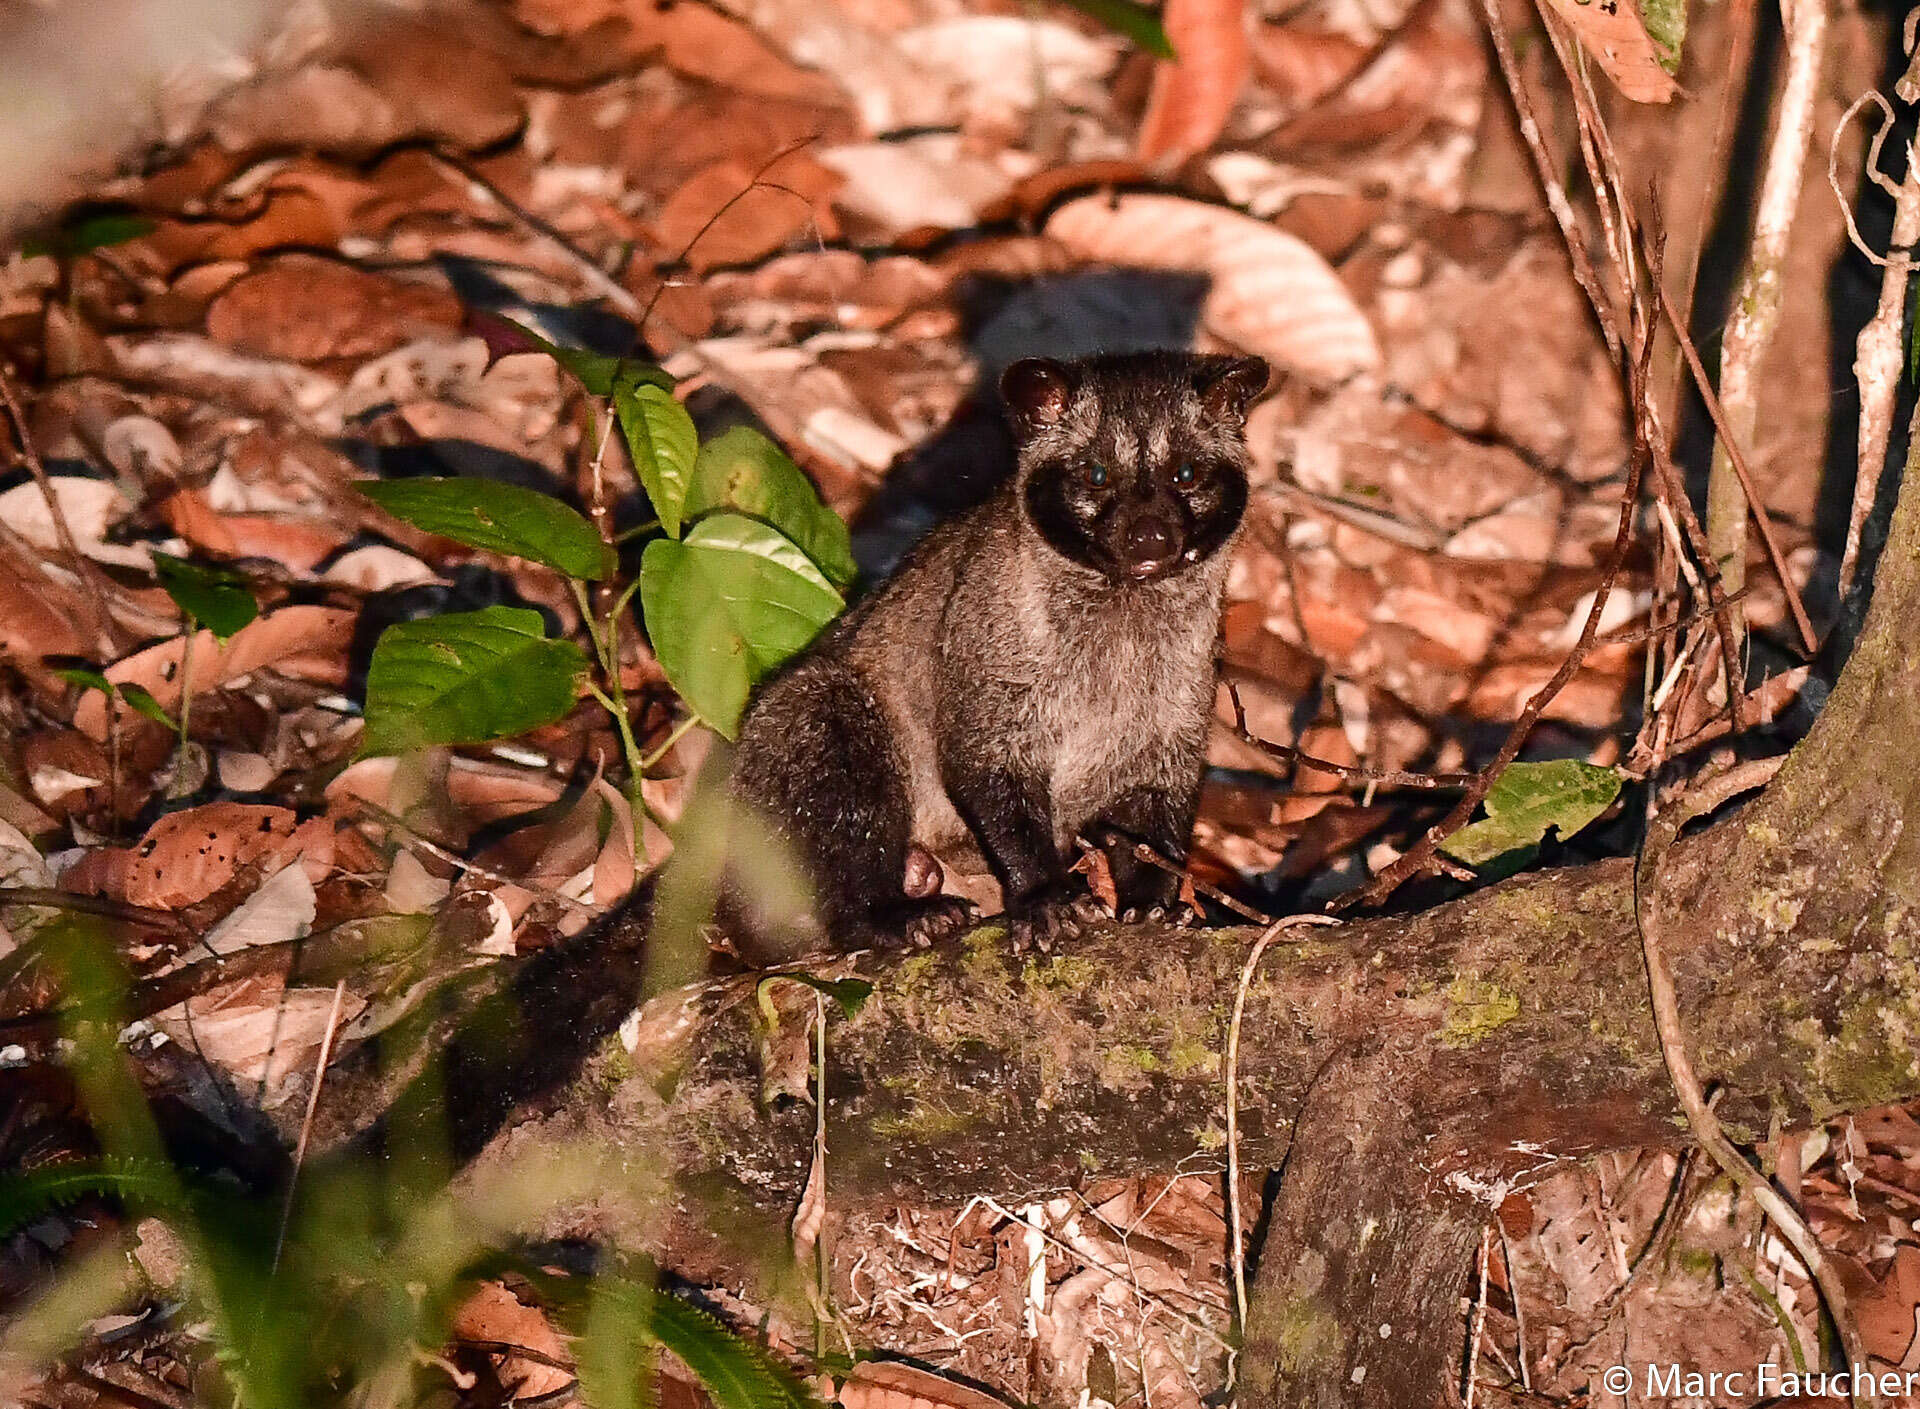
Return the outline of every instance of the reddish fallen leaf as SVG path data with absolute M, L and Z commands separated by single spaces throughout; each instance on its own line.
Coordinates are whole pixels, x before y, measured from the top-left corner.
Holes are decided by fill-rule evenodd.
M 216 802 L 169 814 L 155 823 L 136 846 L 126 879 L 124 898 L 134 904 L 174 910 L 204 899 L 229 883 L 243 866 L 262 862 L 266 870 L 275 870 L 298 855 L 313 869 L 323 872 L 331 856 L 331 824 L 322 818 L 300 823 L 292 809 L 230 802 Z
M 192 642 L 191 676 L 195 693 L 213 690 L 253 670 L 269 667 L 290 677 L 336 685 L 345 680 L 345 653 L 357 616 L 354 611 L 305 605 L 282 608 L 247 625 L 223 646 L 207 631 L 198 632 Z M 137 684 L 148 690 L 170 713 L 177 709 L 181 692 L 181 666 L 187 642 L 178 636 L 117 661 L 104 672 L 115 684 Z M 84 696 L 75 712 L 74 726 L 94 739 L 106 738 L 105 699 L 97 690 Z
M 943 1376 L 897 1361 L 864 1361 L 856 1366 L 841 1386 L 838 1401 L 845 1409 L 1006 1409 L 1000 1400 Z
M 1110 912 L 1118 912 L 1118 893 L 1106 852 L 1088 849 L 1069 869 L 1073 872 L 1085 875 L 1090 891 Z
M 1659 49 L 1647 31 L 1634 0 L 1549 0 L 1551 7 L 1626 98 L 1643 103 L 1667 103 L 1680 91 L 1678 84 L 1661 64 Z
M 628 12 L 635 15 L 635 43 L 663 45 L 666 63 L 676 71 L 723 86 L 767 97 L 804 99 L 824 103 L 843 103 L 845 92 L 828 77 L 796 66 L 768 46 L 751 28 L 702 5 L 658 0 L 651 8 L 637 4 Z
M 1257 24 L 1252 31 L 1251 60 L 1263 80 L 1277 91 L 1290 113 L 1303 112 L 1357 73 L 1373 52 L 1373 47 L 1345 34 L 1311 29 L 1299 24 Z
M 368 273 L 339 262 L 305 255 L 288 255 L 229 285 L 210 307 L 207 326 L 211 338 L 242 351 L 277 360 L 312 362 L 335 358 L 359 359 L 380 355 L 435 330 L 451 335 L 460 327 L 460 303 L 444 290 Z
M 560 799 L 565 789 L 561 780 L 531 770 L 454 755 L 448 759 L 445 774 L 434 784 L 443 801 L 456 807 L 473 826 L 482 826 L 551 805 Z M 325 794 L 330 806 L 345 810 L 356 798 L 392 811 L 396 806 L 392 791 L 399 765 L 399 759 L 390 756 L 357 760 L 329 782 Z
M 773 252 L 802 231 L 815 231 L 822 240 L 837 237 L 838 227 L 827 200 L 843 178 L 803 153 L 796 153 L 778 162 L 759 179 L 772 184 L 756 184 L 756 168 L 732 159 L 703 169 L 672 194 L 654 222 L 659 248 L 676 257 L 685 250 L 687 262 L 697 271 L 750 262 Z
M 521 1303 L 503 1284 L 492 1281 L 480 1284 L 461 1307 L 452 1326 L 455 1339 L 523 1347 L 543 1358 L 539 1360 L 506 1352 L 495 1353 L 502 1382 L 513 1385 L 515 1399 L 549 1394 L 570 1384 L 574 1376 L 543 1361 L 566 1358 L 567 1346 L 540 1310 Z
M 1168 0 L 1161 21 L 1177 57 L 1158 62 L 1135 149 L 1141 161 L 1165 170 L 1212 146 L 1223 130 L 1249 74 L 1251 65 L 1245 0 Z

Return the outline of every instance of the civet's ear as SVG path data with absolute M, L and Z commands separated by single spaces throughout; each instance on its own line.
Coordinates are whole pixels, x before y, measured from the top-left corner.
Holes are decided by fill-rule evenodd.
M 1251 404 L 1267 387 L 1270 377 L 1269 365 L 1259 357 L 1210 357 L 1203 362 L 1197 378 L 1204 408 L 1210 415 L 1224 419 L 1242 420 Z
M 1069 368 L 1053 360 L 1033 358 L 1016 361 L 1006 369 L 1000 380 L 1000 389 L 1016 430 L 1023 436 L 1038 428 L 1056 423 L 1067 411 L 1073 388 L 1073 376 Z

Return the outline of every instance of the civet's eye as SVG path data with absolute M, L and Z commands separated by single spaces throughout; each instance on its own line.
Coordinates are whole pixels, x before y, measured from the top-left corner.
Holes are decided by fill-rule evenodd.
M 1176 471 L 1174 477 L 1174 482 L 1181 486 L 1190 486 L 1197 480 L 1197 473 L 1191 462 L 1183 462 Z
M 1096 462 L 1091 464 L 1087 471 L 1087 479 L 1090 485 L 1096 488 L 1103 488 L 1109 483 L 1110 475 L 1109 469 L 1103 464 Z

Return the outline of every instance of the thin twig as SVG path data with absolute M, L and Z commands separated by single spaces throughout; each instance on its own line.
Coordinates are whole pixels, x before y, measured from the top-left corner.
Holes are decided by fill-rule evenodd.
M 594 259 L 548 222 L 516 201 L 466 160 L 440 151 L 433 151 L 433 159 L 457 174 L 491 199 L 510 216 L 552 247 L 572 265 L 593 292 L 604 298 L 622 313 L 637 320 L 636 326 L 644 333 L 644 311 L 638 300 L 622 285 L 611 277 Z
M 1343 909 L 1377 902 L 1431 862 L 1442 841 L 1465 824 L 1506 767 L 1513 762 L 1547 705 L 1575 675 L 1594 644 L 1600 620 L 1630 547 L 1639 492 L 1649 455 L 1646 418 L 1635 417 L 1636 442 L 1630 460 L 1613 547 L 1577 642 L 1552 677 L 1530 698 L 1515 721 L 1494 760 L 1466 787 L 1452 809 L 1399 858 L 1379 872 L 1367 885 L 1335 900 L 1332 908 Z M 1646 360 L 1652 344 L 1643 341 L 1634 376 L 1635 386 L 1643 386 Z
M 1717 211 L 1730 162 L 1730 153 L 1736 118 L 1746 90 L 1758 9 L 1757 0 L 1734 0 L 1728 15 L 1730 34 L 1724 80 L 1717 108 L 1712 144 L 1705 170 L 1704 187 L 1694 205 L 1694 219 L 1685 244 L 1680 247 L 1685 266 L 1680 296 L 1672 302 L 1680 314 L 1680 322 L 1691 329 L 1698 276 L 1710 222 Z M 1677 361 L 1672 367 L 1663 406 L 1671 423 L 1678 425 L 1681 413 L 1681 388 L 1686 369 Z
M 164 931 L 176 937 L 185 937 L 191 933 L 191 927 L 183 916 L 175 912 L 134 905 L 107 897 L 74 893 L 46 887 L 9 886 L 0 888 L 0 906 L 13 905 L 44 907 L 107 918 L 142 927 Z
M 1365 783 L 1375 787 L 1382 785 L 1427 790 L 1442 790 L 1470 786 L 1477 775 L 1469 773 L 1440 773 L 1430 774 L 1397 770 L 1379 770 L 1357 765 L 1344 765 L 1310 755 L 1294 747 L 1273 742 L 1251 733 L 1237 683 L 1228 680 L 1227 687 L 1235 713 L 1235 733 L 1242 741 L 1282 763 Z
M 1517 1367 L 1523 1389 L 1530 1392 L 1532 1388 L 1528 1361 L 1526 1321 L 1522 1299 L 1516 1280 L 1509 1240 L 1503 1221 L 1496 1210 L 1494 1225 L 1499 1231 L 1505 1277 L 1513 1307 L 1516 1330 Z
M 813 202 L 802 193 L 780 183 L 764 180 L 765 173 L 789 156 L 819 140 L 817 131 L 789 143 L 772 154 L 756 168 L 747 184 L 727 199 L 693 234 L 669 263 L 674 265 L 683 264 L 697 245 L 736 204 L 756 189 L 769 189 L 789 195 L 799 200 L 811 211 Z M 643 335 L 647 320 L 668 286 L 668 281 L 663 277 L 639 315 L 639 325 Z
M 490 869 L 445 847 L 419 831 L 397 814 L 369 799 L 355 796 L 353 804 L 369 816 L 399 831 L 410 846 L 493 884 L 510 886 L 554 900 L 584 915 L 597 917 L 599 909 L 560 890 L 540 887 L 523 878 L 516 878 Z
M 1632 273 L 1636 233 L 1642 235 L 1649 280 L 1656 289 L 1664 288 L 1664 244 L 1657 191 L 1651 193 L 1651 232 L 1637 221 L 1603 113 L 1584 70 L 1576 67 L 1564 43 L 1556 43 L 1555 50 L 1563 67 L 1582 134 L 1581 154 L 1597 198 L 1611 192 L 1620 213 L 1620 223 L 1608 226 L 1609 235 L 1618 237 L 1612 252 L 1628 292 L 1631 329 L 1634 339 L 1651 341 L 1655 319 Z M 1737 701 L 1740 694 L 1738 635 L 1732 610 L 1725 601 L 1718 572 L 1672 459 L 1669 442 L 1645 370 L 1626 367 L 1630 403 L 1653 455 L 1657 496 L 1673 503 L 1678 516 L 1689 525 L 1687 536 L 1702 564 L 1723 645 L 1723 660 L 1729 699 Z M 1608 308 L 1595 304 L 1595 314 L 1605 323 L 1610 316 Z
M 1594 310 L 1612 358 L 1617 366 L 1625 353 L 1625 347 L 1613 309 L 1598 281 L 1578 219 L 1558 175 L 1554 158 L 1547 149 L 1508 34 L 1498 8 L 1498 0 L 1481 0 L 1481 7 L 1501 70 L 1513 101 L 1521 131 L 1552 214 L 1560 230 L 1576 278 Z
M 1838 1270 L 1828 1261 L 1801 1213 L 1739 1153 L 1706 1099 L 1688 1053 L 1675 982 L 1664 943 L 1659 902 L 1660 871 L 1667 852 L 1687 823 L 1745 792 L 1764 786 L 1780 770 L 1784 756 L 1741 763 L 1702 783 L 1653 820 L 1636 863 L 1634 877 L 1635 917 L 1639 929 L 1656 1027 L 1670 1081 L 1695 1138 L 1727 1176 L 1761 1207 L 1796 1251 L 1819 1290 L 1840 1333 L 1848 1364 L 1866 1365 L 1867 1359 Z M 1871 1393 L 1862 1396 L 1854 1384 L 1854 1403 L 1872 1403 Z
M 80 583 L 94 617 L 91 625 L 98 651 L 111 652 L 113 645 L 108 606 L 92 565 L 81 553 L 53 487 L 47 470 L 33 442 L 27 419 L 13 387 L 8 366 L 0 362 L 0 400 L 4 402 L 18 442 L 20 455 L 36 484 L 49 512 L 55 532 L 72 571 Z
M 1225 1079 L 1225 1113 L 1227 1152 L 1227 1185 L 1230 1251 L 1237 1323 L 1245 1333 L 1247 1302 L 1245 1275 L 1244 1225 L 1241 1210 L 1237 1096 L 1240 1040 L 1245 1003 L 1258 962 L 1269 945 L 1287 928 L 1304 925 L 1333 925 L 1339 922 L 1323 915 L 1299 915 L 1276 920 L 1258 937 L 1243 966 L 1235 996 L 1228 1034 Z
M 1464 1399 L 1465 1409 L 1473 1409 L 1478 1379 L 1478 1370 L 1484 1334 L 1488 1293 L 1488 1277 L 1490 1257 L 1490 1227 L 1483 1226 L 1479 1260 L 1479 1275 L 1470 1342 L 1471 1346 Z
M 1818 650 L 1819 642 L 1767 516 L 1763 502 L 1755 486 L 1738 437 L 1728 423 L 1726 411 L 1707 374 L 1691 336 L 1661 281 L 1653 282 L 1661 308 L 1675 334 L 1687 364 L 1746 497 L 1746 505 L 1761 536 L 1770 563 L 1780 584 L 1806 652 L 1810 655 Z M 1745 587 L 1736 582 L 1727 592 L 1727 605 L 1745 595 Z
M 1906 143 L 1906 172 L 1897 186 L 1878 169 L 1884 139 L 1895 124 L 1891 107 L 1879 91 L 1869 91 L 1852 105 L 1837 125 L 1830 145 L 1828 179 L 1844 213 L 1851 242 L 1872 262 L 1884 270 L 1876 312 L 1858 334 L 1853 369 L 1861 394 L 1855 482 L 1839 576 L 1839 591 L 1843 596 L 1851 586 L 1856 570 L 1861 534 L 1884 473 L 1903 368 L 1902 341 L 1914 244 L 1920 243 L 1920 176 L 1912 143 Z M 1851 207 L 1840 190 L 1837 172 L 1840 139 L 1855 114 L 1869 102 L 1880 106 L 1883 121 L 1870 140 L 1864 167 L 1870 179 L 1893 197 L 1894 214 L 1887 256 L 1879 256 L 1864 244 L 1855 225 Z
M 1250 922 L 1263 925 L 1273 923 L 1273 917 L 1249 906 L 1209 883 L 1191 874 L 1190 870 L 1167 859 L 1145 843 L 1135 841 L 1132 854 L 1140 860 L 1178 877 L 1197 893 L 1218 903 L 1233 913 Z
M 339 1022 L 345 991 L 345 978 L 336 982 L 332 1003 L 322 1037 L 313 1078 L 290 1172 L 277 1233 L 271 1271 L 277 1272 L 293 1207 L 298 1178 L 308 1146 L 319 1099 Z

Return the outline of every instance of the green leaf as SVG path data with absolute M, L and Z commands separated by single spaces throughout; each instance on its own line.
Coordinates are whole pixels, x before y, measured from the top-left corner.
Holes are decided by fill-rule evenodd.
M 663 529 L 672 538 L 680 538 L 684 505 L 693 476 L 698 449 L 698 434 L 690 416 L 669 391 L 652 384 L 617 386 L 614 395 L 615 409 L 635 466 Z
M 1688 24 L 1688 0 L 1641 0 L 1641 19 L 1650 38 L 1654 41 L 1656 56 L 1668 75 L 1676 75 L 1679 71 Z
M 771 975 L 762 980 L 757 991 L 763 1011 L 771 1011 L 770 1002 L 760 993 L 769 984 L 782 980 L 788 980 L 808 987 L 832 999 L 848 1020 L 854 1018 L 873 991 L 873 983 L 856 977 L 831 980 L 803 972 L 784 972 Z
M 162 1161 L 110 1156 L 94 1160 L 63 1160 L 25 1173 L 0 1177 L 0 1238 L 8 1237 L 48 1213 L 89 1196 L 134 1200 L 148 1208 L 176 1208 L 180 1190 L 174 1170 Z
M 98 690 L 112 698 L 117 694 L 116 686 L 101 672 L 85 667 L 58 667 L 53 672 L 56 677 L 70 684 L 86 689 Z
M 478 548 L 534 561 L 579 580 L 600 580 L 612 575 L 615 565 L 613 552 L 583 515 L 551 496 L 532 489 L 474 477 L 428 478 L 356 483 L 356 490 L 397 518 L 417 528 Z
M 466 320 L 468 330 L 486 342 L 491 360 L 520 353 L 541 352 L 553 358 L 576 377 L 591 395 L 602 398 L 612 396 L 617 386 L 651 384 L 670 390 L 676 380 L 661 367 L 649 362 L 557 345 L 524 325 L 492 314 L 470 311 Z
M 137 684 L 129 683 L 118 687 L 119 696 L 127 706 L 143 716 L 168 728 L 178 730 L 179 724 L 147 689 Z
M 258 605 L 242 577 L 228 570 L 194 563 L 155 551 L 152 555 L 156 575 L 162 587 L 182 612 L 210 630 L 218 639 L 226 640 L 257 617 Z
M 26 241 L 21 248 L 26 256 L 47 255 L 66 258 L 125 243 L 151 233 L 157 226 L 154 220 L 130 211 L 108 211 L 82 217 L 43 237 Z
M 1466 864 L 1478 866 L 1514 849 L 1541 842 L 1549 829 L 1556 829 L 1562 841 L 1572 836 L 1600 816 L 1619 794 L 1623 779 L 1617 771 L 1574 760 L 1555 760 L 1546 762 L 1512 764 L 1499 776 L 1484 802 L 1486 818 L 1460 830 L 1441 844 L 1441 850 Z
M 616 1273 L 603 1273 L 593 1278 L 583 1325 L 573 1347 L 582 1398 L 595 1409 L 653 1409 L 659 1345 L 646 1330 L 658 1295 L 653 1288 Z
M 136 684 L 116 685 L 100 672 L 88 668 L 62 667 L 53 671 L 57 677 L 85 689 L 97 690 L 108 696 L 109 700 L 119 700 L 140 714 L 171 729 L 178 729 L 177 722 L 148 690 Z
M 366 724 L 360 756 L 401 753 L 428 746 L 479 743 L 518 734 L 561 718 L 573 705 L 587 660 L 576 643 L 545 638 L 541 614 L 532 610 L 497 606 L 470 613 L 451 614 L 389 626 L 376 644 L 367 677 Z
M 833 583 L 842 587 L 851 584 L 856 574 L 846 523 L 822 502 L 812 483 L 778 445 L 750 427 L 736 427 L 700 446 L 683 513 L 690 520 L 722 507 L 767 522 L 800 547 Z
M 814 1402 L 792 1375 L 759 1346 L 734 1333 L 715 1318 L 684 1301 L 661 1294 L 653 1299 L 647 1330 L 692 1370 L 720 1409 L 808 1409 Z
M 1171 60 L 1177 57 L 1156 11 L 1132 0 L 1066 0 L 1067 4 L 1129 39 L 1143 49 L 1160 58 Z
M 643 554 L 640 587 L 645 622 L 657 659 L 669 680 L 703 721 L 729 738 L 736 737 L 739 720 L 752 687 L 807 644 L 843 607 L 841 596 L 800 549 L 766 524 L 734 514 L 719 513 L 700 520 L 684 541 L 657 539 Z

